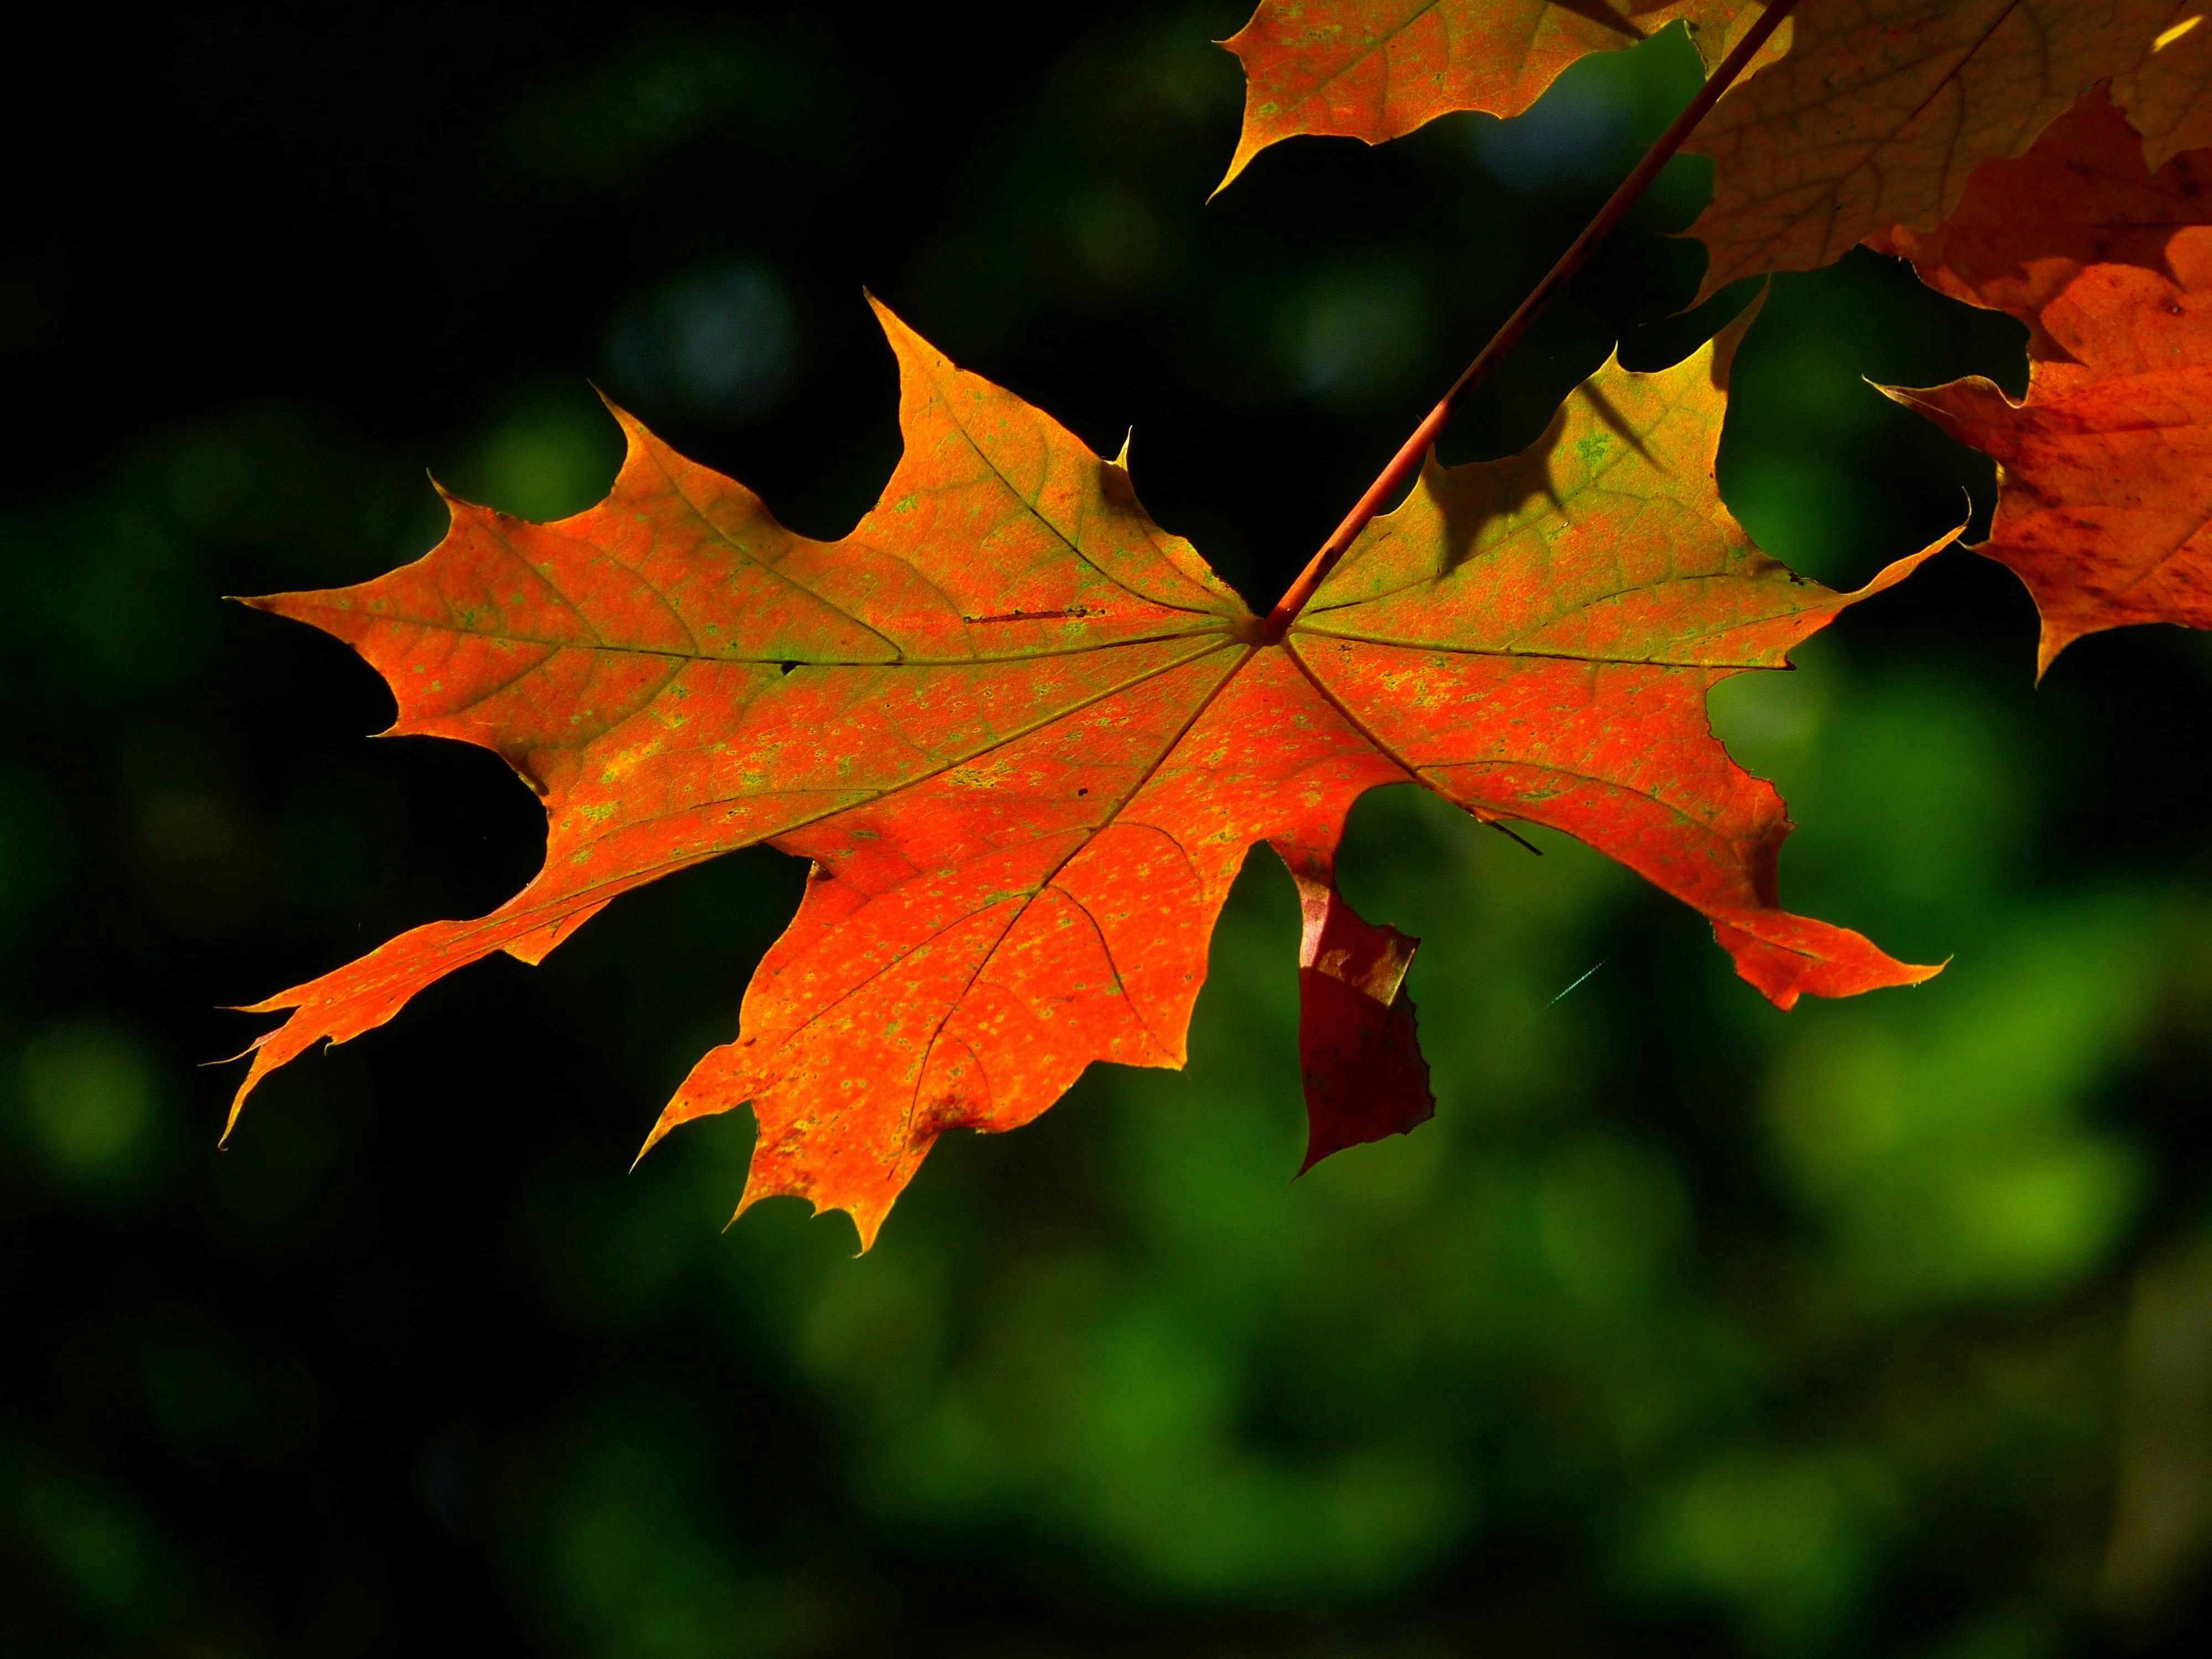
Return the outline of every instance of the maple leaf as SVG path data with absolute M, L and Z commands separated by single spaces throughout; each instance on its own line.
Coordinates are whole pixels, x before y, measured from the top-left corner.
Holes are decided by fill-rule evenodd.
M 2029 327 L 2031 359 L 2065 358 L 2067 353 L 2041 328 L 2040 312 L 2092 264 L 2124 264 L 2169 273 L 2166 245 L 2182 226 L 2212 223 L 2212 153 L 2198 149 L 2173 156 L 2154 175 L 2146 162 L 2142 139 L 2102 88 L 2094 89 L 2043 132 L 2026 155 L 1977 167 L 1959 204 L 1940 226 L 1924 234 L 1899 224 L 1868 238 L 1868 246 L 1911 260 L 1923 282 L 1954 299 L 2012 314 Z
M 1807 0 L 1794 11 L 1792 44 L 1783 60 L 1729 90 L 1684 148 L 1711 156 L 1716 165 L 1713 199 L 1687 233 L 1705 241 L 1711 258 L 1698 300 L 1738 278 L 1765 270 L 1815 269 L 1891 226 L 1932 230 L 1957 204 L 1978 165 L 2020 154 L 2091 86 L 2109 80 L 2117 102 L 2147 140 L 2155 166 L 2212 121 L 2212 28 L 2201 27 L 2203 7 L 2174 0 Z
M 1333 883 L 1333 854 L 1352 802 L 1376 785 L 1417 781 L 1486 818 L 1517 817 L 1577 835 L 1705 913 L 1742 975 L 1778 1004 L 1923 979 L 1855 933 L 1779 909 L 1776 854 L 1789 827 L 1774 790 L 1735 767 L 1708 729 L 1705 692 L 1730 673 L 1769 666 L 1845 605 L 1899 580 L 1932 547 L 1845 596 L 1801 580 L 1754 548 L 1720 502 L 1711 475 L 1735 332 L 1669 371 L 1601 370 L 1522 456 L 1425 474 L 1398 511 L 1371 524 L 1282 637 L 1139 507 L 1127 474 L 1018 398 L 953 366 L 878 306 L 900 368 L 903 454 L 878 506 L 838 543 L 787 532 L 745 489 L 677 455 L 624 416 L 629 453 L 605 502 L 545 526 L 455 501 L 449 536 L 420 562 L 357 587 L 254 600 L 351 641 L 392 685 L 401 731 L 459 738 L 497 750 L 544 796 L 550 822 L 544 870 L 488 917 L 413 928 L 356 962 L 258 1006 L 289 1017 L 261 1040 L 240 1093 L 313 1042 L 356 1036 L 447 971 L 498 949 L 533 963 L 622 890 L 761 840 L 814 862 L 797 915 L 745 992 L 737 1038 L 701 1060 L 653 1131 L 750 1103 L 761 1127 L 742 1203 L 787 1193 L 850 1212 L 866 1244 L 938 1135 L 952 1127 L 1006 1130 L 1045 1110 L 1092 1060 L 1178 1066 L 1216 914 L 1249 848 L 1266 839 L 1286 859 L 1305 900 L 1302 1030 L 1313 1158 L 1424 1119 L 1431 1105 L 1402 981 L 1413 941 L 1352 916 Z
M 2010 567 L 2031 590 L 2042 619 L 2038 674 L 2074 639 L 2110 628 L 2157 621 L 2212 628 L 2212 213 L 2203 195 L 2212 177 L 2212 150 L 2183 152 L 2152 174 L 2131 126 L 2100 91 L 2046 131 L 2026 156 L 1978 168 L 1956 211 L 1927 236 L 1896 227 L 1874 245 L 1910 257 L 1924 282 L 1957 298 L 2013 314 L 2029 326 L 2030 389 L 2019 404 L 1980 376 L 1933 388 L 1883 390 L 1999 462 L 2000 495 L 1990 538 L 1976 550 Z
M 1718 40 L 1744 7 L 1741 0 L 1263 0 L 1243 30 L 1221 44 L 1240 58 L 1247 80 L 1246 104 L 1237 146 L 1220 188 L 1235 180 L 1261 149 L 1299 134 L 1355 137 L 1372 145 L 1403 136 L 1444 113 L 1473 109 L 1509 118 L 1527 110 L 1565 68 L 1589 52 L 1632 46 L 1675 21 L 1687 21 L 1702 49 Z
M 1990 538 L 1975 550 L 2008 566 L 2029 588 L 2041 617 L 2038 675 L 2075 638 L 2112 628 L 2155 622 L 2212 629 L 2212 228 L 2190 226 L 2177 234 L 2167 247 L 2176 277 L 2124 264 L 2089 266 L 2038 313 L 2040 330 L 2075 361 L 2036 362 L 2026 400 L 2017 404 L 1981 376 L 1927 389 L 1881 388 L 1998 462 L 2000 494 Z
M 2119 264 L 2088 266 L 2039 312 L 2039 330 L 2072 360 L 2035 362 L 2027 399 L 2017 404 L 1981 376 L 1927 389 L 1882 388 L 1999 463 L 2000 494 L 1990 538 L 1976 550 L 2010 567 L 2028 586 L 2041 616 L 2039 676 L 2074 639 L 2108 629 L 2155 621 L 2209 628 L 2212 624 L 2212 227 L 2191 226 L 2175 233 L 2166 249 L 2176 276 Z

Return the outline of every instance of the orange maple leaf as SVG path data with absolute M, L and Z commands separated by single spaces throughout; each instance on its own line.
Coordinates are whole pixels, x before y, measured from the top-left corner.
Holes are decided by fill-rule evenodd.
M 1220 188 L 1233 181 L 1260 150 L 1282 139 L 1302 134 L 1355 137 L 1372 145 L 1403 136 L 1444 113 L 1474 109 L 1507 118 L 1524 112 L 1568 65 L 1592 52 L 1632 46 L 1677 20 L 1689 22 L 1702 49 L 1720 41 L 1744 0 L 1263 0 L 1243 30 L 1221 44 L 1239 58 L 1247 78 L 1246 104 L 1237 146 Z
M 1417 781 L 1487 819 L 1510 816 L 1575 834 L 1705 912 L 1743 975 L 1778 1005 L 1925 978 L 1855 934 L 1778 908 L 1776 856 L 1789 827 L 1774 790 L 1735 767 L 1708 729 L 1705 692 L 1739 670 L 1769 666 L 1845 605 L 1899 580 L 1927 552 L 1893 564 L 1858 595 L 1832 594 L 1758 551 L 1720 503 L 1711 475 L 1735 335 L 1661 374 L 1601 370 L 1522 456 L 1426 474 L 1397 512 L 1373 522 L 1282 637 L 1139 507 L 1127 474 L 1018 398 L 955 367 L 878 307 L 901 368 L 903 455 L 878 504 L 842 541 L 819 544 L 782 529 L 744 488 L 678 456 L 625 416 L 629 455 L 605 502 L 542 526 L 456 501 L 447 538 L 416 563 L 357 587 L 254 601 L 351 641 L 392 684 L 402 731 L 464 738 L 501 752 L 546 799 L 545 868 L 489 916 L 414 928 L 350 965 L 258 1005 L 290 1016 L 261 1040 L 240 1094 L 315 1041 L 358 1036 L 451 969 L 500 949 L 532 963 L 621 891 L 761 840 L 814 861 L 799 915 L 754 974 L 734 1041 L 701 1060 L 653 1132 L 750 1103 L 761 1127 L 742 1207 L 775 1193 L 848 1211 L 866 1243 L 941 1132 L 1014 1127 L 1047 1109 L 1092 1060 L 1178 1066 L 1216 914 L 1249 848 L 1269 840 L 1289 862 L 1306 902 L 1303 1039 L 1313 1158 L 1423 1119 L 1431 1104 L 1402 984 L 1413 941 L 1351 915 L 1333 885 L 1333 853 L 1352 802 L 1377 784 Z
M 1925 282 L 1960 299 L 2014 314 L 2030 327 L 2031 385 L 2019 404 L 1981 376 L 1934 388 L 1883 390 L 1999 462 L 2000 495 L 1990 538 L 1976 550 L 2010 567 L 2031 590 L 2042 619 L 2038 674 L 2077 637 L 2112 628 L 2156 621 L 2212 628 L 2212 214 L 2202 195 L 2212 175 L 2212 150 L 2185 151 L 2151 174 L 2132 129 L 2100 91 L 2045 131 L 2027 156 L 1978 168 L 1955 213 L 1929 235 L 1894 228 L 1874 245 L 1909 256 Z

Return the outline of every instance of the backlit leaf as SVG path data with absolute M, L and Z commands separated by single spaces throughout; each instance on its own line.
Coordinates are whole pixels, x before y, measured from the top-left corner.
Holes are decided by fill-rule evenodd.
M 1938 228 L 1921 234 L 1900 224 L 1868 239 L 1869 246 L 1911 259 L 1923 283 L 1954 298 L 2009 313 L 2029 325 L 2031 357 L 2064 357 L 2064 349 L 2041 331 L 2040 312 L 2089 265 L 2111 262 L 2170 273 L 2166 245 L 2181 226 L 2212 223 L 2212 152 L 2191 151 L 2174 156 L 2154 175 L 2146 163 L 2142 141 L 2100 88 L 2051 125 L 2022 157 L 1986 163 L 1975 171 L 1959 204 Z
M 2090 86 L 2110 78 L 2124 112 L 2145 111 L 2168 132 L 2198 120 L 2212 67 L 2212 40 L 2202 27 L 2170 34 L 2196 8 L 2173 0 L 1805 0 L 1792 15 L 1794 38 L 1786 58 L 1729 91 L 1684 148 L 1715 159 L 1714 199 L 1688 233 L 1705 241 L 1711 256 L 1699 299 L 1735 279 L 1766 270 L 1815 269 L 1890 225 L 1931 229 L 1956 205 L 1978 164 L 2021 154 Z
M 1354 137 L 1373 144 L 1405 135 L 1443 113 L 1474 109 L 1507 118 L 1526 111 L 1565 68 L 1589 52 L 1632 46 L 1677 20 L 1690 22 L 1702 46 L 1721 40 L 1730 20 L 1746 9 L 1742 0 L 1263 0 L 1243 29 L 1223 44 L 1241 59 L 1247 78 L 1246 106 L 1238 144 L 1222 185 L 1233 181 L 1261 149 L 1284 138 L 1304 134 Z
M 1984 378 L 1889 394 L 1997 459 L 2001 492 L 1990 537 L 1978 550 L 2009 566 L 2030 588 L 2042 617 L 2039 673 L 2075 638 L 2111 628 L 2156 621 L 2212 628 L 2212 216 L 2201 193 L 2212 175 L 2212 150 L 2185 151 L 2152 175 L 2130 127 L 2100 93 L 2050 128 L 2027 156 L 1978 169 L 1956 212 L 1931 235 L 1895 231 L 1878 243 L 1911 256 L 1924 281 L 1963 300 L 2008 312 L 2030 326 L 2028 396 L 2018 404 Z
M 1705 913 L 1743 975 L 1778 1005 L 1925 978 L 1853 933 L 1779 908 L 1775 858 L 1789 825 L 1774 790 L 1735 767 L 1707 727 L 1705 692 L 1728 674 L 1769 666 L 1845 605 L 1899 580 L 1925 553 L 1893 566 L 1861 594 L 1834 595 L 1757 551 L 1718 500 L 1712 473 L 1734 337 L 1658 374 L 1601 370 L 1522 456 L 1427 474 L 1399 511 L 1372 524 L 1287 636 L 1276 641 L 1189 547 L 1146 516 L 1123 470 L 1012 395 L 955 367 L 884 312 L 900 366 L 905 453 L 877 507 L 841 542 L 819 544 L 782 529 L 749 490 L 675 454 L 625 416 L 629 453 L 607 501 L 574 519 L 538 526 L 455 501 L 452 533 L 422 561 L 358 587 L 256 601 L 351 641 L 392 683 L 403 731 L 460 738 L 500 751 L 546 800 L 550 836 L 540 876 L 488 917 L 413 928 L 352 964 L 260 1004 L 289 1017 L 262 1039 L 241 1093 L 314 1042 L 357 1036 L 447 971 L 498 950 L 533 963 L 623 890 L 761 840 L 814 864 L 797 917 L 754 974 L 734 1040 L 702 1058 L 653 1131 L 750 1103 L 761 1128 L 743 1204 L 787 1193 L 852 1213 L 865 1243 L 944 1130 L 1013 1128 L 1046 1109 L 1091 1061 L 1179 1066 L 1215 916 L 1249 848 L 1268 840 L 1286 857 L 1306 898 L 1304 1039 L 1312 1157 L 1418 1123 L 1432 1104 L 1402 985 L 1413 941 L 1350 915 L 1332 881 L 1332 856 L 1352 802 L 1376 784 L 1417 781 L 1486 818 L 1516 817 L 1576 835 Z
M 2212 143 L 2212 35 L 2200 0 L 1800 0 L 1786 23 L 1683 145 L 1715 161 L 1714 198 L 1691 230 L 1710 250 L 1700 301 L 1735 279 L 1768 270 L 1814 269 L 1893 227 L 1929 233 L 1955 207 L 1978 165 L 2019 155 L 2087 89 L 2105 82 L 2156 168 L 2179 150 Z M 1579 56 L 1632 44 L 1663 25 L 1685 21 L 1711 66 L 1764 9 L 1757 3 L 1547 3 L 1540 0 L 1267 0 L 1231 42 L 1247 70 L 1247 109 L 1229 180 L 1265 145 L 1297 133 L 1344 134 L 1379 143 L 1454 110 L 1519 114 Z

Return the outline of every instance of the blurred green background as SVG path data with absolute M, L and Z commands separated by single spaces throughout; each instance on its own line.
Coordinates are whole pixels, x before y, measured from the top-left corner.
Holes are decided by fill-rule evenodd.
M 1237 122 L 1239 0 L 1211 4 L 835 14 L 806 6 L 185 7 L 143 23 L 55 8 L 16 40 L 0 331 L 13 397 L 0 522 L 0 1652 L 35 1656 L 489 1653 L 629 1659 L 868 1655 L 1897 1655 L 1973 1659 L 2206 1650 L 2212 1526 L 2212 888 L 2208 641 L 2167 629 L 2099 635 L 2033 685 L 2033 612 L 2005 571 L 1958 553 L 1714 704 L 1717 729 L 1792 803 L 1786 899 L 1948 971 L 1925 988 L 1777 1013 L 1735 978 L 1698 917 L 1568 842 L 1535 858 L 1423 798 L 1384 791 L 1355 815 L 1345 881 L 1361 910 L 1426 936 L 1413 975 L 1440 1109 L 1415 1134 L 1340 1155 L 1299 1182 L 1294 896 L 1264 856 L 1232 896 L 1182 1074 L 1103 1070 L 1023 1133 L 943 1142 L 865 1260 L 846 1222 L 771 1203 L 725 1232 L 752 1132 L 738 1117 L 691 1127 L 629 1173 L 643 1132 L 697 1053 L 731 1035 L 745 976 L 791 910 L 802 872 L 772 852 L 732 857 L 621 902 L 537 970 L 498 959 L 431 990 L 393 1026 L 278 1075 L 218 1152 L 234 1053 L 261 1023 L 219 1011 L 338 963 L 408 924 L 489 908 L 540 857 L 538 807 L 491 754 L 424 740 L 372 744 L 389 700 L 341 647 L 218 596 L 357 580 L 424 551 L 441 531 L 424 466 L 462 495 L 542 518 L 595 500 L 618 454 L 592 380 L 812 535 L 842 533 L 895 457 L 893 371 L 859 289 L 1110 453 L 1128 428 L 1146 503 L 1263 606 L 1696 82 L 1679 33 L 1576 70 L 1522 119 L 1450 118 L 1386 149 L 1311 140 L 1273 151 L 1210 205 Z M 1866 254 L 1776 285 L 1742 355 L 1721 482 L 1762 544 L 1823 580 L 1850 586 L 1992 499 L 1990 469 L 1872 390 L 1980 371 L 2020 388 L 2021 332 Z M 1452 459 L 1517 448 L 1617 341 L 1632 367 L 1673 362 L 1747 297 L 1688 315 L 1705 164 L 1681 161 L 1449 435 Z

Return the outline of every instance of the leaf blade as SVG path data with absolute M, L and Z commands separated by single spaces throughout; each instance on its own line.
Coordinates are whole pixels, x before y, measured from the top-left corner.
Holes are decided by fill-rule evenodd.
M 1702 722 L 1709 684 L 1750 661 L 1765 662 L 1855 599 L 1797 583 L 1732 527 L 1710 479 L 1731 341 L 1657 377 L 1605 371 L 1529 457 L 1424 481 L 1437 497 L 1583 469 L 1568 501 L 1659 501 L 1669 516 L 1632 528 L 1662 554 L 1679 629 L 1625 608 L 1620 549 L 1562 536 L 1542 646 L 1580 629 L 1586 655 L 1502 649 L 1489 636 L 1528 586 L 1503 574 L 1510 535 L 1428 587 L 1424 636 L 1409 643 L 1331 635 L 1329 627 L 1373 622 L 1391 599 L 1353 591 L 1389 564 L 1375 548 L 1418 528 L 1419 501 L 1376 525 L 1328 609 L 1267 644 L 1250 612 L 1188 546 L 1145 516 L 1123 471 L 1014 396 L 959 370 L 883 313 L 901 368 L 903 455 L 878 506 L 836 544 L 782 532 L 750 492 L 669 452 L 630 422 L 630 454 L 605 503 L 555 526 L 529 526 L 455 503 L 453 532 L 422 562 L 356 588 L 261 602 L 352 641 L 392 684 L 403 731 L 464 738 L 504 753 L 544 797 L 550 825 L 544 870 L 489 916 L 416 927 L 353 963 L 257 1006 L 289 1017 L 260 1040 L 238 1099 L 314 1041 L 344 1041 L 387 1020 L 425 984 L 497 949 L 535 963 L 623 890 L 758 841 L 813 861 L 805 899 L 746 990 L 735 1038 L 699 1061 L 647 1142 L 690 1119 L 750 1105 L 762 1128 L 739 1207 L 781 1194 L 850 1213 L 866 1245 L 937 1139 L 954 1127 L 1001 1131 L 1033 1119 L 1095 1061 L 1177 1066 L 1218 908 L 1251 846 L 1269 840 L 1291 860 L 1312 916 L 1301 964 L 1312 1158 L 1422 1121 L 1434 1107 L 1402 983 L 1413 941 L 1352 914 L 1333 886 L 1333 854 L 1352 803 L 1380 783 L 1419 781 L 1485 817 L 1522 817 L 1577 833 L 1706 912 L 1747 976 L 1785 1007 L 1802 989 L 1841 994 L 1918 975 L 1851 934 L 1781 912 L 1772 890 L 1780 801 L 1729 763 Z M 1759 616 L 1723 599 L 1717 576 L 1768 596 Z M 1736 642 L 1743 659 L 1674 647 L 1699 639 Z M 1677 544 L 1712 568 L 1673 581 Z M 1601 428 L 1629 441 L 1604 457 L 1589 447 Z

